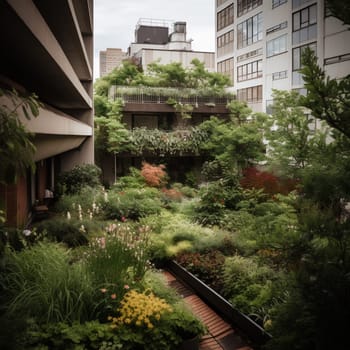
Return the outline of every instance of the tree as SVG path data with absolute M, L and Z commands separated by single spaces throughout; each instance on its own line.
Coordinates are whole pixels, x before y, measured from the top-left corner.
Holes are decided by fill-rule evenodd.
M 231 113 L 231 117 L 229 121 L 220 120 L 216 117 L 211 117 L 211 119 L 202 123 L 201 128 L 208 133 L 208 140 L 203 144 L 202 148 L 211 154 L 212 158 L 224 164 L 230 164 L 232 167 L 240 170 L 245 167 L 250 163 L 262 158 L 264 153 L 264 146 L 262 140 L 262 135 L 261 122 L 266 116 L 262 114 L 253 114 L 252 111 L 245 102 L 234 100 L 228 106 Z
M 317 65 L 317 58 L 313 52 L 309 49 L 305 49 L 302 58 L 302 67 L 301 72 L 303 76 L 305 86 L 307 90 L 307 95 L 301 99 L 301 104 L 311 110 L 313 116 L 321 120 L 326 121 L 329 125 L 345 135 L 349 138 L 350 136 L 350 75 L 342 79 L 332 79 L 325 75 L 325 71 Z
M 299 170 L 305 168 L 315 156 L 315 152 L 319 151 L 325 148 L 327 130 L 314 129 L 312 125 L 316 120 L 306 113 L 305 108 L 300 105 L 301 96 L 296 91 L 283 91 L 273 90 L 273 113 L 266 118 L 265 125 L 264 135 L 268 143 L 268 149 L 267 156 L 270 166 L 288 176 L 298 177 Z
M 0 107 L 0 162 L 1 166 L 0 179 L 0 183 L 7 184 L 15 182 L 18 175 L 23 174 L 29 167 L 34 171 L 35 163 L 33 157 L 36 149 L 33 143 L 33 135 L 29 133 L 19 119 L 18 112 L 21 109 L 27 119 L 39 115 L 39 103 L 36 95 L 32 94 L 27 96 L 20 96 L 17 91 L 5 91 L 0 88 L 0 96 L 6 96 L 12 104 L 2 104 Z

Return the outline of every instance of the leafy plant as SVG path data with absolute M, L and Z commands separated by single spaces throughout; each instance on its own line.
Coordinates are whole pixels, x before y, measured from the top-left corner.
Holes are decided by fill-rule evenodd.
M 11 91 L 0 89 L 0 97 L 5 96 L 8 100 L 7 104 L 2 103 L 0 110 L 0 161 L 2 165 L 2 170 L 0 174 L 0 183 L 5 184 L 15 182 L 18 174 L 23 174 L 29 167 L 33 171 L 35 166 L 34 157 L 35 149 L 32 136 L 26 129 L 20 120 L 19 116 L 20 110 L 28 121 L 33 116 L 38 116 L 40 104 L 36 95 L 32 94 L 28 96 L 22 96 L 15 90 Z
M 141 175 L 144 179 L 147 185 L 153 187 L 158 187 L 156 188 L 163 187 L 166 183 L 167 174 L 165 171 L 165 166 L 161 164 L 157 166 L 155 165 L 150 164 L 146 162 L 143 162 L 142 165 L 141 171 Z
M 148 215 L 159 213 L 161 209 L 160 193 L 157 189 L 148 187 L 138 189 L 132 189 L 130 188 L 120 192 L 112 191 L 109 192 L 109 200 L 103 204 L 103 209 L 104 214 L 107 219 L 116 219 L 123 220 L 128 219 L 137 220 Z
M 69 251 L 56 243 L 39 243 L 28 249 L 19 252 L 7 251 L 4 262 L 4 266 L 1 272 L 0 279 L 3 292 L 3 311 L 10 317 L 35 318 L 40 322 L 79 321 L 89 320 L 93 316 L 95 304 L 94 299 L 95 292 L 90 275 L 86 270 L 83 264 L 79 263 L 71 264 Z
M 84 187 L 88 186 L 93 188 L 101 184 L 100 179 L 101 173 L 101 169 L 92 164 L 76 165 L 72 170 L 60 174 L 57 185 L 59 193 L 63 193 L 72 194 L 79 193 Z

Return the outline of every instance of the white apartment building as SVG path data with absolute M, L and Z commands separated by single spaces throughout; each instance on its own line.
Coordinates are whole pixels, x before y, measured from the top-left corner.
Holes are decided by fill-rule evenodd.
M 107 48 L 106 50 L 102 51 L 100 51 L 99 61 L 100 67 L 100 78 L 105 76 L 109 74 L 114 69 L 120 66 L 123 60 L 127 58 L 127 53 L 122 51 L 122 49 L 118 48 Z
M 230 76 L 232 83 L 232 89 L 237 95 L 238 99 L 247 101 L 251 108 L 255 111 L 269 111 L 268 107 L 272 102 L 272 89 L 287 90 L 294 89 L 304 93 L 303 81 L 299 72 L 301 55 L 304 48 L 308 46 L 316 51 L 319 65 L 323 67 L 328 75 L 334 78 L 343 77 L 350 73 L 350 31 L 342 22 L 326 13 L 324 0 L 216 0 L 216 70 Z
M 185 68 L 190 66 L 191 61 L 196 58 L 203 63 L 206 69 L 211 72 L 215 71 L 215 52 L 192 51 L 192 39 L 186 39 L 186 22 L 175 22 L 167 20 L 149 19 L 141 18 L 136 25 L 135 34 L 135 40 L 130 45 L 128 49 L 128 56 L 141 66 L 145 72 L 149 63 L 158 62 L 165 65 L 174 62 L 180 62 Z

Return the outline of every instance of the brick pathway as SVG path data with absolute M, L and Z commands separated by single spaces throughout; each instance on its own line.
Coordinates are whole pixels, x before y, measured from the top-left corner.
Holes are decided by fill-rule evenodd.
M 252 350 L 233 329 L 230 324 L 225 321 L 200 298 L 196 295 L 192 289 L 185 285 L 180 281 L 176 279 L 174 275 L 167 271 L 162 272 L 165 276 L 169 285 L 175 289 L 184 299 L 186 303 L 190 306 L 193 311 L 203 322 L 207 326 L 208 332 L 201 340 L 199 350 Z

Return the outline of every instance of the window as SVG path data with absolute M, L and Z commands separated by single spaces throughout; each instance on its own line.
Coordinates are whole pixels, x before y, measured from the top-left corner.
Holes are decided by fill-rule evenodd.
M 253 62 L 243 65 L 237 67 L 237 80 L 238 82 L 247 80 L 257 78 L 262 76 L 262 60 L 258 60 Z
M 292 56 L 292 71 L 293 69 L 292 76 L 292 84 L 295 85 L 302 85 L 303 83 L 302 77 L 300 73 L 299 74 L 299 70 L 302 66 L 301 65 L 301 60 L 302 54 L 306 47 L 308 47 L 315 52 L 317 52 L 317 48 L 316 43 L 312 43 L 310 44 L 301 46 L 293 49 Z
M 287 0 L 272 0 L 272 8 L 275 8 L 287 2 Z
M 249 52 L 245 54 L 241 55 L 237 57 L 237 62 L 240 62 L 248 59 L 253 57 L 262 55 L 263 51 L 262 48 L 261 48 Z
M 232 86 L 233 84 L 233 75 L 234 63 L 233 58 L 231 58 L 217 63 L 217 71 L 220 73 L 227 75 L 231 80 Z
M 232 30 L 222 35 L 217 38 L 217 52 L 219 57 L 228 53 L 232 53 L 234 48 L 234 31 Z
M 217 29 L 218 31 L 226 27 L 234 22 L 234 8 L 232 3 L 231 5 L 230 5 L 221 11 L 217 13 Z
M 283 22 L 279 24 L 269 28 L 266 31 L 266 35 L 268 35 L 275 32 L 285 28 L 287 28 L 287 24 L 288 22 L 286 21 L 284 22 Z
M 269 57 L 286 52 L 287 50 L 287 36 L 286 34 L 281 36 L 267 42 L 267 49 L 266 56 Z
M 237 99 L 241 101 L 245 101 L 248 103 L 252 103 L 261 102 L 262 100 L 262 85 L 258 85 L 260 86 L 255 86 L 247 88 L 237 90 Z
M 272 79 L 274 80 L 278 80 L 282 79 L 287 78 L 287 70 L 284 71 L 276 72 L 275 71 L 272 75 Z
M 292 0 L 292 8 L 293 10 L 302 6 L 305 4 L 309 3 L 312 0 Z
M 237 15 L 238 17 L 261 5 L 262 4 L 262 0 L 238 0 L 237 5 Z
M 337 63 L 343 62 L 349 60 L 350 60 L 350 53 L 346 53 L 348 54 L 345 54 L 328 58 L 327 57 L 324 61 L 324 65 L 327 65 Z
M 239 49 L 250 45 L 262 39 L 262 13 L 261 13 L 249 18 L 245 21 L 237 25 L 237 29 L 238 33 L 237 34 L 237 41 L 238 39 L 237 48 Z
M 293 13 L 293 32 L 292 41 L 293 45 L 301 43 L 310 40 L 316 39 L 317 35 L 317 5 L 315 4 L 305 8 L 297 12 Z

